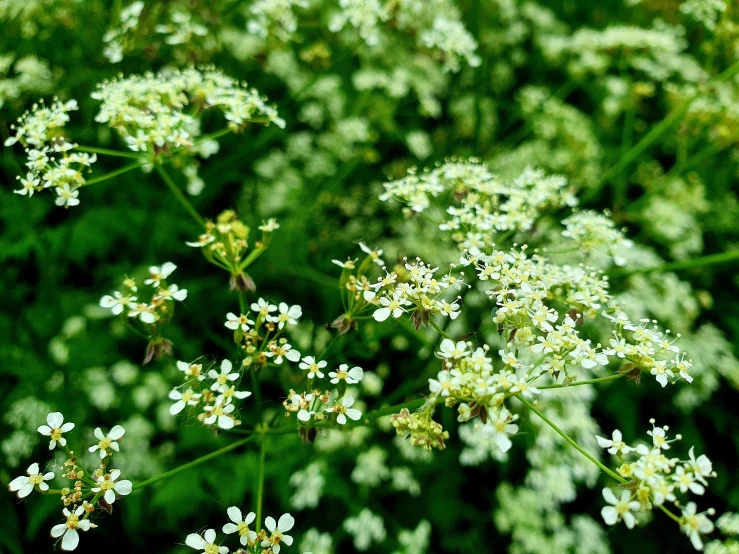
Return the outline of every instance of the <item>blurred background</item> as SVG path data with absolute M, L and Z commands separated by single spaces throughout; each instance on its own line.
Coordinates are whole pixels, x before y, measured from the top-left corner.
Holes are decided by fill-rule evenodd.
M 620 428 L 628 441 L 645 438 L 652 417 L 684 436 L 682 447 L 709 455 L 718 474 L 704 500 L 719 512 L 739 509 L 737 407 L 739 368 L 734 349 L 739 331 L 737 265 L 701 262 L 701 257 L 738 248 L 739 81 L 717 79 L 739 54 L 739 8 L 725 1 L 630 0 L 595 3 L 498 0 L 416 0 L 361 2 L 343 0 L 106 2 L 95 0 L 0 0 L 0 138 L 7 139 L 11 124 L 39 98 L 76 98 L 81 106 L 66 129 L 77 143 L 125 149 L 116 136 L 93 121 L 100 105 L 89 97 L 96 84 L 117 75 L 209 63 L 256 88 L 277 108 L 287 128 L 253 126 L 242 134 L 222 137 L 218 154 L 201 161 L 196 175 L 174 174 L 205 218 L 232 208 L 251 227 L 272 216 L 281 223 L 269 250 L 250 270 L 260 296 L 303 306 L 303 320 L 293 339 L 302 350 L 319 352 L 332 336 L 325 326 L 342 313 L 335 260 L 361 256 L 357 241 L 383 249 L 387 265 L 418 255 L 436 265 L 457 259 L 456 247 L 424 220 L 403 218 L 400 207 L 378 201 L 383 182 L 452 157 L 478 157 L 505 178 L 531 165 L 568 177 L 585 207 L 608 211 L 636 243 L 627 267 L 674 264 L 676 272 L 615 272 L 612 287 L 631 317 L 653 317 L 677 334 L 694 363 L 694 384 L 662 387 L 648 378 L 639 387 L 624 381 L 552 400 L 550 408 L 572 431 L 590 437 Z M 170 261 L 178 265 L 175 281 L 189 293 L 167 330 L 176 359 L 222 358 L 231 350 L 223 316 L 239 307 L 226 277 L 185 244 L 200 232 L 155 175 L 129 173 L 84 190 L 80 207 L 64 210 L 43 194 L 29 198 L 12 193 L 24 162 L 18 146 L 0 150 L 0 482 L 6 484 L 34 461 L 48 460 L 46 443 L 35 430 L 52 410 L 77 423 L 76 439 L 88 443 L 96 426 L 124 425 L 127 432 L 119 462 L 128 478 L 138 482 L 227 444 L 231 439 L 169 415 L 166 394 L 178 380 L 172 359 L 142 365 L 145 344 L 97 306 L 100 297 L 118 288 L 124 276 L 144 276 L 148 266 Z M 427 552 L 689 552 L 691 544 L 665 516 L 631 532 L 602 525 L 600 488 L 591 469 L 527 416 L 506 460 L 457 427 L 452 410 L 444 410 L 440 419 L 451 434 L 446 450 L 429 454 L 408 452 L 389 430 L 366 430 L 319 438 L 314 448 L 291 436 L 274 439 L 267 468 L 265 514 L 293 513 L 296 543 L 288 552 L 353 552 L 361 548 L 341 524 L 367 507 L 384 522 L 387 537 L 369 544 L 368 552 L 415 552 L 398 537 L 406 530 L 428 535 Z M 184 536 L 203 527 L 221 528 L 228 505 L 248 510 L 254 500 L 257 451 L 242 449 L 125 498 L 95 531 L 84 534 L 78 551 L 185 552 Z M 378 325 L 370 320 L 343 340 L 336 361 L 356 363 L 380 377 L 381 390 L 365 390 L 367 409 L 417 397 L 438 367 L 432 354 L 433 332 L 417 333 L 408 324 Z M 34 495 L 22 502 L 9 493 L 0 495 L 0 553 L 52 552 L 48 529 L 60 519 L 56 499 Z M 477 330 L 480 340 L 497 341 L 488 306 L 470 299 L 451 333 Z M 269 378 L 262 392 L 267 410 L 280 411 L 290 371 Z M 101 157 L 95 171 L 119 169 L 117 159 Z M 358 463 L 376 477 L 352 476 Z

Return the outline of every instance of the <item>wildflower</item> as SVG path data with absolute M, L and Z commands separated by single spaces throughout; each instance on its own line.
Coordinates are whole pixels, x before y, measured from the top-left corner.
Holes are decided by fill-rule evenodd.
M 485 438 L 491 438 L 502 452 L 506 452 L 512 447 L 512 442 L 508 436 L 518 432 L 518 425 L 511 423 L 516 420 L 518 416 L 512 416 L 507 408 L 503 407 L 497 414 L 493 413 L 489 413 L 487 422 L 482 428 L 482 433 Z
M 397 320 L 404 312 L 403 306 L 407 306 L 411 304 L 404 297 L 403 299 L 401 290 L 396 290 L 393 294 L 392 298 L 384 297 L 380 298 L 379 302 L 383 307 L 378 309 L 373 313 L 373 317 L 376 321 L 381 322 L 385 321 L 390 315 Z
M 58 443 L 62 447 L 66 446 L 66 439 L 61 435 L 64 433 L 72 430 L 75 426 L 75 424 L 70 422 L 64 423 L 63 415 L 59 412 L 48 413 L 47 420 L 47 425 L 43 425 L 38 428 L 38 432 L 45 436 L 49 436 L 51 439 L 49 446 L 50 450 L 54 449 Z
M 337 421 L 340 425 L 344 425 L 347 421 L 346 417 L 356 421 L 361 417 L 361 410 L 350 408 L 354 402 L 354 398 L 351 396 L 346 396 L 342 399 L 336 400 L 332 407 L 326 409 L 326 412 L 339 414 L 337 416 Z
M 106 295 L 102 297 L 99 303 L 101 307 L 110 309 L 114 315 L 119 315 L 132 304 L 134 304 L 137 299 L 136 297 L 128 296 L 117 291 L 114 292 L 114 296 Z
M 67 518 L 65 523 L 56 525 L 51 530 L 51 536 L 55 538 L 63 537 L 61 546 L 62 550 L 69 551 L 73 550 L 79 545 L 79 538 L 78 529 L 84 531 L 89 530 L 92 524 L 89 519 L 80 519 L 80 517 L 85 511 L 83 506 L 78 506 L 73 513 L 65 507 L 62 512 Z
M 611 506 L 602 507 L 601 514 L 606 524 L 614 525 L 622 518 L 627 528 L 632 529 L 636 523 L 635 517 L 632 512 L 638 511 L 641 507 L 638 501 L 631 500 L 632 493 L 627 490 L 622 491 L 621 498 L 617 499 L 613 492 L 610 488 L 604 488 L 602 492 L 604 498 Z
M 174 388 L 168 395 L 171 400 L 175 400 L 175 403 L 170 408 L 170 414 L 174 415 L 178 414 L 188 405 L 192 406 L 196 405 L 201 397 L 201 393 L 196 393 L 191 389 L 189 389 L 183 393 Z
M 40 468 L 38 463 L 34 463 L 26 469 L 28 476 L 20 476 L 12 480 L 9 484 L 9 491 L 16 492 L 19 498 L 26 498 L 37 485 L 40 491 L 47 491 L 50 487 L 44 482 L 53 478 L 55 474 L 51 472 L 40 474 Z
M 184 301 L 187 297 L 187 289 L 179 289 L 178 284 L 173 284 L 165 289 L 159 289 L 156 294 L 155 298 L 158 300 L 162 300 L 173 299 L 179 301 Z
M 467 344 L 463 341 L 457 341 L 456 343 L 450 339 L 445 339 L 441 342 L 440 347 L 439 356 L 445 359 L 459 359 L 463 357 L 467 354 Z
M 150 278 L 145 280 L 144 283 L 156 287 L 160 286 L 160 282 L 164 280 L 172 274 L 178 267 L 172 262 L 165 262 L 161 267 L 157 266 L 150 266 L 148 270 L 150 274 Z
M 279 312 L 277 316 L 267 316 L 270 322 L 278 323 L 278 328 L 283 329 L 286 323 L 292 325 L 297 324 L 297 320 L 302 316 L 302 310 L 300 306 L 297 305 L 289 306 L 284 302 L 279 304 Z
M 459 379 L 453 376 L 453 373 L 447 370 L 439 372 L 436 379 L 428 379 L 430 392 L 434 394 L 439 394 L 443 397 L 447 397 L 452 390 L 459 389 L 460 385 Z
M 355 384 L 359 382 L 363 379 L 363 369 L 357 366 L 356 366 L 349 370 L 347 364 L 341 364 L 336 372 L 330 372 L 328 377 L 331 377 L 330 383 L 335 384 L 339 383 L 339 381 L 344 380 L 349 384 Z
M 610 454 L 619 456 L 627 454 L 633 451 L 634 448 L 627 446 L 623 441 L 621 431 L 617 429 L 612 432 L 612 438 L 611 440 L 598 436 L 596 438 L 598 445 L 602 448 L 607 448 Z
M 79 205 L 80 201 L 78 198 L 79 195 L 79 191 L 70 187 L 69 183 L 63 183 L 58 187 L 55 190 L 58 196 L 55 200 L 55 205 L 60 206 L 69 207 Z
M 232 506 L 227 509 L 227 513 L 232 523 L 226 523 L 221 530 L 226 534 L 238 533 L 240 542 L 242 546 L 247 546 L 248 543 L 254 543 L 257 538 L 257 533 L 249 528 L 257 516 L 254 512 L 247 513 L 246 517 L 242 517 L 242 512 L 238 507 Z
M 696 550 L 702 550 L 703 546 L 702 540 L 700 535 L 712 532 L 714 528 L 713 522 L 703 513 L 696 513 L 697 507 L 694 502 L 688 502 L 682 512 L 682 521 L 681 528 L 686 535 L 690 538 L 692 544 Z
M 289 546 L 293 544 L 293 538 L 289 535 L 283 534 L 292 529 L 294 525 L 294 518 L 288 513 L 281 516 L 277 522 L 269 515 L 265 520 L 265 525 L 268 531 L 270 531 L 270 536 L 261 541 L 261 547 L 271 547 L 274 554 L 279 554 L 281 547 L 281 542 Z
M 228 402 L 225 397 L 219 396 L 216 400 L 215 404 L 211 406 L 206 406 L 202 409 L 209 415 L 203 419 L 203 423 L 207 425 L 211 425 L 217 422 L 218 427 L 225 429 L 230 429 L 234 427 L 235 423 L 234 418 L 230 415 L 235 409 L 234 405 Z
M 125 429 L 121 425 L 116 425 L 110 431 L 108 435 L 104 435 L 102 431 L 99 427 L 94 430 L 94 434 L 97 439 L 99 439 L 99 443 L 89 448 L 90 453 L 100 450 L 100 457 L 101 459 L 108 455 L 108 448 L 119 452 L 119 445 L 117 441 L 119 441 L 125 433 Z
M 90 490 L 96 493 L 103 492 L 103 499 L 109 504 L 114 504 L 116 497 L 116 493 L 122 496 L 129 495 L 132 491 L 132 484 L 130 480 L 125 480 L 117 481 L 121 473 L 119 469 L 113 469 L 109 473 L 102 476 L 97 479 L 98 485 Z
M 245 332 L 249 330 L 249 326 L 254 324 L 254 321 L 250 320 L 247 316 L 242 314 L 237 317 L 234 313 L 229 312 L 227 315 L 227 321 L 225 325 L 228 329 L 236 330 L 240 328 L 241 331 Z
M 327 362 L 324 360 L 318 361 L 317 362 L 313 356 L 305 356 L 299 364 L 299 368 L 304 370 L 308 370 L 308 378 L 312 379 L 316 377 L 323 378 L 324 374 L 321 370 L 327 366 Z
M 209 370 L 207 374 L 208 377 L 215 380 L 210 389 L 214 391 L 222 392 L 228 388 L 228 382 L 237 380 L 239 377 L 239 373 L 231 371 L 233 367 L 231 362 L 228 360 L 223 360 L 220 367 L 220 374 L 213 369 Z
M 251 304 L 251 309 L 256 312 L 264 319 L 268 318 L 270 314 L 278 309 L 276 305 L 273 305 L 269 303 L 262 298 L 258 298 L 257 302 Z
M 379 249 L 375 250 L 371 250 L 365 243 L 361 242 L 360 241 L 359 246 L 361 250 L 371 257 L 372 261 L 377 265 L 381 267 L 384 265 L 384 261 L 379 257 L 383 254 L 383 250 Z
M 191 533 L 186 537 L 185 544 L 197 550 L 203 550 L 205 554 L 228 554 L 228 548 L 224 546 L 219 546 L 215 544 L 216 536 L 216 531 L 213 529 L 209 529 L 204 532 L 202 538 L 199 534 Z

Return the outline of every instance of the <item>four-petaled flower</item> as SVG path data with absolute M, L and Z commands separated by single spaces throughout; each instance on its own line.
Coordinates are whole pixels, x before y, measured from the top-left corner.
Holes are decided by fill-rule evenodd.
M 354 402 L 354 398 L 351 396 L 346 396 L 343 398 L 335 401 L 334 405 L 326 410 L 326 412 L 337 414 L 337 422 L 342 425 L 347 423 L 347 417 L 356 421 L 361 417 L 361 411 L 350 407 Z
M 216 535 L 216 531 L 213 529 L 209 529 L 204 532 L 203 536 L 193 533 L 190 534 L 186 537 L 185 544 L 197 550 L 203 550 L 205 554 L 228 554 L 228 548 L 224 546 L 215 545 Z
M 283 514 L 277 522 L 270 516 L 265 519 L 265 526 L 270 531 L 271 535 L 260 542 L 262 547 L 271 547 L 274 554 L 279 554 L 281 547 L 281 542 L 289 546 L 293 543 L 293 538 L 289 535 L 283 534 L 292 529 L 294 522 L 294 518 L 289 514 Z
M 165 262 L 161 267 L 157 266 L 150 266 L 149 268 L 150 278 L 144 281 L 144 283 L 157 287 L 161 284 L 159 283 L 164 280 L 176 270 L 177 266 L 171 262 Z
M 305 356 L 299 364 L 299 368 L 304 370 L 308 370 L 308 378 L 312 379 L 316 377 L 323 378 L 325 374 L 320 370 L 327 366 L 327 362 L 323 360 L 317 362 L 313 356 Z
M 339 383 L 339 381 L 344 380 L 349 384 L 355 384 L 359 382 L 363 379 L 363 369 L 357 366 L 349 369 L 347 364 L 341 364 L 336 372 L 330 372 L 329 375 L 331 378 L 330 382 L 333 384 Z
M 632 492 L 627 490 L 622 491 L 620 499 L 617 499 L 613 492 L 610 488 L 604 488 L 602 492 L 604 498 L 611 506 L 602 507 L 601 514 L 606 524 L 613 525 L 622 519 L 627 527 L 631 529 L 635 526 L 636 522 L 633 512 L 640 510 L 640 503 L 635 500 L 631 500 L 632 496 Z
M 635 449 L 626 445 L 623 441 L 621 431 L 617 429 L 612 432 L 612 439 L 610 440 L 599 436 L 595 436 L 599 446 L 603 448 L 607 448 L 608 453 L 615 455 L 619 455 L 628 454 Z
M 51 536 L 55 538 L 63 536 L 62 542 L 61 546 L 62 550 L 69 551 L 73 550 L 79 545 L 79 538 L 78 529 L 85 531 L 90 530 L 91 524 L 90 519 L 79 519 L 85 510 L 82 506 L 78 506 L 73 513 L 65 507 L 63 513 L 67 519 L 65 523 L 55 525 L 51 530 Z
M 209 387 L 214 391 L 223 392 L 229 388 L 228 382 L 237 380 L 239 377 L 239 372 L 232 372 L 232 363 L 228 360 L 223 360 L 220 367 L 221 371 L 219 373 L 213 369 L 209 370 L 207 376 L 216 381 Z
M 111 472 L 102 476 L 97 478 L 98 485 L 90 490 L 93 492 L 103 492 L 103 499 L 109 504 L 114 504 L 116 497 L 116 493 L 122 496 L 129 495 L 132 491 L 132 482 L 129 480 L 116 481 L 121 473 L 119 469 L 113 469 Z
M 247 315 L 241 314 L 237 316 L 233 313 L 229 312 L 227 315 L 227 321 L 225 324 L 226 327 L 232 330 L 236 330 L 240 328 L 241 331 L 245 332 L 249 330 L 249 326 L 254 325 L 254 321 L 250 320 Z
M 293 325 L 297 323 L 297 319 L 302 316 L 302 308 L 298 305 L 289 306 L 284 302 L 279 304 L 279 313 L 275 316 L 268 316 L 269 322 L 278 323 L 278 328 L 281 329 L 287 324 Z

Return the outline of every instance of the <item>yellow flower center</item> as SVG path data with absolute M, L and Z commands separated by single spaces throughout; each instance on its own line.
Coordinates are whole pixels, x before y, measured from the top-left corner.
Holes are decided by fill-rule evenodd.
M 67 528 L 72 529 L 76 529 L 78 525 L 79 521 L 79 517 L 76 514 L 72 513 L 72 514 L 68 516 L 66 524 Z
M 104 480 L 100 483 L 100 487 L 102 491 L 107 491 L 113 489 L 115 485 L 114 481 L 110 480 L 109 476 L 105 476 Z
M 60 428 L 56 428 L 52 429 L 50 434 L 50 438 L 55 441 L 59 441 L 60 440 L 62 436 L 62 432 Z
M 240 536 L 247 536 L 249 532 L 249 528 L 246 522 L 241 521 L 238 525 L 238 532 Z
M 35 486 L 40 484 L 43 483 L 43 476 L 40 474 L 36 474 L 38 475 L 33 475 L 29 476 L 29 480 L 31 484 Z
M 222 385 L 226 383 L 227 379 L 227 374 L 220 374 L 217 378 L 217 383 L 220 385 Z
M 204 554 L 219 554 L 219 548 L 217 545 L 213 544 L 207 544 L 204 549 Z
M 100 439 L 99 445 L 98 445 L 101 450 L 107 450 L 112 442 L 112 441 L 113 440 L 108 437 L 106 437 L 101 440 Z

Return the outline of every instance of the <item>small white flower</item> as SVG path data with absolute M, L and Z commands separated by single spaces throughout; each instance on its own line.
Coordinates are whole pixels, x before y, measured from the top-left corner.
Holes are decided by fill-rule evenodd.
M 297 305 L 289 306 L 284 302 L 279 304 L 279 312 L 277 316 L 268 316 L 268 320 L 271 322 L 278 323 L 278 328 L 281 329 L 287 324 L 293 325 L 297 324 L 297 320 L 302 316 L 302 308 Z
M 223 392 L 229 387 L 228 382 L 233 382 L 239 378 L 239 372 L 232 372 L 232 363 L 228 360 L 223 360 L 220 367 L 220 373 L 219 373 L 213 369 L 209 370 L 207 376 L 210 378 L 215 380 L 210 389 L 214 391 Z
M 187 297 L 187 289 L 179 289 L 178 285 L 173 284 L 165 289 L 160 289 L 157 293 L 156 298 L 165 300 L 169 299 L 173 299 L 179 301 L 184 301 Z
M 106 295 L 101 298 L 99 305 L 104 308 L 110 309 L 115 316 L 120 314 L 137 300 L 138 298 L 124 295 L 118 291 L 114 292 L 114 296 Z
M 355 267 L 356 260 L 348 259 L 346 260 L 348 261 L 343 262 L 339 260 L 333 259 L 332 262 L 333 263 L 346 270 L 353 270 Z
M 116 493 L 122 496 L 129 495 L 132 491 L 132 482 L 129 480 L 116 481 L 121 473 L 119 469 L 113 469 L 111 472 L 101 477 L 97 478 L 98 485 L 90 490 L 93 492 L 103 492 L 104 494 L 103 499 L 109 504 L 114 504 L 116 497 Z
M 77 189 L 71 189 L 69 183 L 63 183 L 62 186 L 55 189 L 58 196 L 55 200 L 55 204 L 58 206 L 63 206 L 67 207 L 79 205 L 80 202 L 78 198 L 79 192 Z
M 90 529 L 91 523 L 89 519 L 79 519 L 84 512 L 83 506 L 78 506 L 74 512 L 70 512 L 66 507 L 62 510 L 67 519 L 65 523 L 56 525 L 51 530 L 51 536 L 55 538 L 63 536 L 61 548 L 66 551 L 72 551 L 79 545 L 79 537 L 78 530 L 86 531 Z
M 305 356 L 299 364 L 299 368 L 308 371 L 308 378 L 312 379 L 316 377 L 323 378 L 324 374 L 321 370 L 327 366 L 327 362 L 323 360 L 317 362 L 313 356 Z
M 338 384 L 340 380 L 345 380 L 349 384 L 355 384 L 361 381 L 364 375 L 363 369 L 357 366 L 349 369 L 347 364 L 341 364 L 336 372 L 329 372 L 330 382 L 333 384 Z
M 437 355 L 445 359 L 459 359 L 467 354 L 467 344 L 463 341 L 457 341 L 456 343 L 450 339 L 444 339 L 440 345 L 440 350 Z
M 345 396 L 344 398 L 336 401 L 332 407 L 326 409 L 326 412 L 339 414 L 337 416 L 337 422 L 342 425 L 347 423 L 346 417 L 356 421 L 361 417 L 361 410 L 350 408 L 354 402 L 354 398 L 350 396 Z
M 150 278 L 144 281 L 144 283 L 157 287 L 161 284 L 159 283 L 169 277 L 177 267 L 173 262 L 165 262 L 161 267 L 157 266 L 150 266 L 149 268 Z
M 623 442 L 621 431 L 617 429 L 612 432 L 612 439 L 609 440 L 599 436 L 596 436 L 596 440 L 601 448 L 607 448 L 609 453 L 613 455 L 623 455 L 631 452 L 635 449 L 628 446 Z
M 503 407 L 497 414 L 490 412 L 487 421 L 482 428 L 482 433 L 485 438 L 492 439 L 501 452 L 506 452 L 512 447 L 512 442 L 508 436 L 518 432 L 518 425 L 511 423 L 518 417 L 511 415 L 507 408 Z
M 692 544 L 696 550 L 702 550 L 703 544 L 700 535 L 712 532 L 714 528 L 713 522 L 703 513 L 696 513 L 697 507 L 694 502 L 689 502 L 683 510 L 682 515 L 682 521 L 681 528 L 686 535 L 690 538 Z
M 241 546 L 246 546 L 248 542 L 254 542 L 257 537 L 257 533 L 248 527 L 256 519 L 256 514 L 253 512 L 248 513 L 245 517 L 242 517 L 242 512 L 238 507 L 233 506 L 226 509 L 230 520 L 234 523 L 228 523 L 223 526 L 222 531 L 226 534 L 230 534 L 238 532 L 240 539 Z
M 19 178 L 20 183 L 23 188 L 13 191 L 17 194 L 23 195 L 27 195 L 31 197 L 36 189 L 40 184 L 40 179 L 36 178 L 33 173 L 27 173 L 26 178 Z
M 213 529 L 207 529 L 202 536 L 194 533 L 190 534 L 186 537 L 185 544 L 197 550 L 203 550 L 207 554 L 228 554 L 228 548 L 224 546 L 219 546 L 215 544 L 216 536 L 216 531 Z
M 237 316 L 233 313 L 229 312 L 227 315 L 227 321 L 225 324 L 226 327 L 232 330 L 236 330 L 240 328 L 244 332 L 248 331 L 251 325 L 254 325 L 254 321 L 250 320 L 247 316 L 242 314 Z
M 9 491 L 16 492 L 19 498 L 26 498 L 34 489 L 37 485 L 41 491 L 46 491 L 50 488 L 44 481 L 52 479 L 55 474 L 51 472 L 40 474 L 40 468 L 38 463 L 34 463 L 26 469 L 28 476 L 20 476 L 12 480 L 9 484 Z
M 383 250 L 379 249 L 375 250 L 371 250 L 365 243 L 361 242 L 359 244 L 360 249 L 371 257 L 373 262 L 377 265 L 381 267 L 384 265 L 384 261 L 379 257 L 383 254 Z
M 258 228 L 265 233 L 269 233 L 273 232 L 279 228 L 280 226 L 275 218 L 269 218 L 267 222 L 263 222 Z
M 203 420 L 204 424 L 211 425 L 217 422 L 218 427 L 225 429 L 230 429 L 234 427 L 235 423 L 234 418 L 230 415 L 235 409 L 234 405 L 228 402 L 228 400 L 223 396 L 219 396 L 213 406 L 206 406 L 202 409 L 210 415 Z
M 183 393 L 174 388 L 168 396 L 171 400 L 175 400 L 175 403 L 171 406 L 169 411 L 173 415 L 179 414 L 187 405 L 193 406 L 198 404 L 198 402 L 201 397 L 201 393 L 196 393 L 191 389 L 189 389 Z
M 257 302 L 251 304 L 251 309 L 259 314 L 259 316 L 263 318 L 267 318 L 270 314 L 278 309 L 276 305 L 273 305 L 269 303 L 262 298 L 258 298 Z
M 293 538 L 289 535 L 283 534 L 292 529 L 294 525 L 294 518 L 288 513 L 281 516 L 277 522 L 270 516 L 265 519 L 265 526 L 270 531 L 271 535 L 260 542 L 262 547 L 272 547 L 273 554 L 279 554 L 281 547 L 281 542 L 289 546 L 293 544 Z
M 176 365 L 179 371 L 182 371 L 185 375 L 185 379 L 195 378 L 199 381 L 204 380 L 206 376 L 202 373 L 202 364 L 189 363 L 182 361 L 177 361 Z
M 715 477 L 712 467 L 712 463 L 708 457 L 705 454 L 701 455 L 696 459 L 694 455 L 694 447 L 691 447 L 689 451 L 689 465 L 693 472 L 696 479 L 706 485 L 707 483 L 704 478 L 707 477 Z
M 378 300 L 383 307 L 378 309 L 373 313 L 373 317 L 376 321 L 381 322 L 386 320 L 391 316 L 396 319 L 400 317 L 405 311 L 403 307 L 411 304 L 408 301 L 402 297 L 402 291 L 396 290 L 393 295 L 392 299 L 384 296 Z
M 143 323 L 151 324 L 155 323 L 160 317 L 153 311 L 155 307 L 150 306 L 145 303 L 130 303 L 130 310 L 128 314 L 129 317 L 138 317 Z
M 640 504 L 637 500 L 632 501 L 631 498 L 632 493 L 627 490 L 623 491 L 620 499 L 617 499 L 613 492 L 610 488 L 604 488 L 602 492 L 604 498 L 611 506 L 602 507 L 601 514 L 606 524 L 614 525 L 622 518 L 627 528 L 632 529 L 635 525 L 636 521 L 632 512 L 637 512 L 640 508 Z
M 51 438 L 49 449 L 51 450 L 55 448 L 57 443 L 63 447 L 66 446 L 66 439 L 61 435 L 64 433 L 72 430 L 75 426 L 75 424 L 70 422 L 64 423 L 63 415 L 59 412 L 48 413 L 47 420 L 47 425 L 43 425 L 38 428 L 38 432 L 43 435 Z
M 449 396 L 450 392 L 453 390 L 459 389 L 460 383 L 458 378 L 452 376 L 449 370 L 444 370 L 439 372 L 436 379 L 428 378 L 429 388 L 430 392 L 435 395 L 439 394 L 443 397 Z
M 107 435 L 104 435 L 102 431 L 99 427 L 94 430 L 94 435 L 99 441 L 99 443 L 89 448 L 90 453 L 100 450 L 100 457 L 101 459 L 108 455 L 108 448 L 119 452 L 119 446 L 118 442 L 125 433 L 125 429 L 119 425 L 115 425 Z
M 274 344 L 270 346 L 270 351 L 265 353 L 266 358 L 267 357 L 273 358 L 273 362 L 278 365 L 282 363 L 284 357 L 293 362 L 297 362 L 300 360 L 301 356 L 300 352 L 293 350 L 291 345 L 287 343 L 282 344 Z

